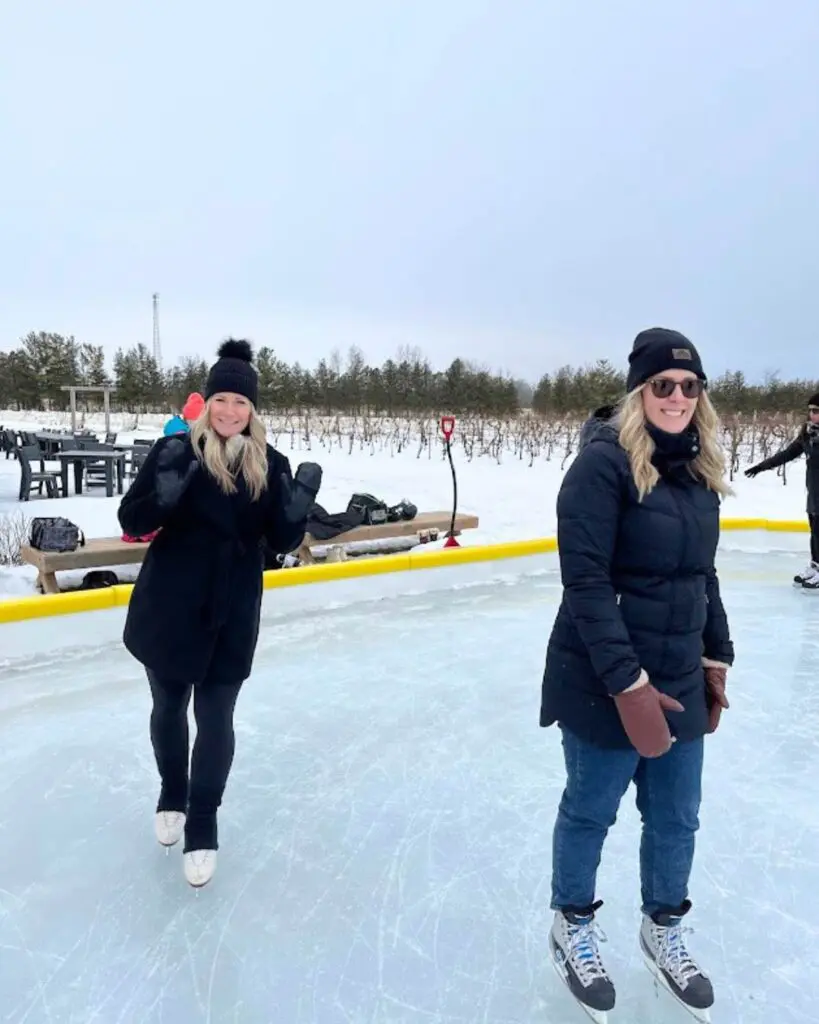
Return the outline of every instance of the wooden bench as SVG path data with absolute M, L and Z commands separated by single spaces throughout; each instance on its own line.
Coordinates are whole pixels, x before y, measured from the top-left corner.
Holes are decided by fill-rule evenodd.
M 61 571 L 101 568 L 105 566 L 139 564 L 143 561 L 148 544 L 126 542 L 116 537 L 88 539 L 85 545 L 70 552 L 48 552 L 39 550 L 28 545 L 21 546 L 20 553 L 23 562 L 34 566 L 38 569 L 37 584 L 46 595 L 60 593 L 56 578 L 56 572 Z
M 311 548 L 342 547 L 356 543 L 399 538 L 407 538 L 436 531 L 440 537 L 449 531 L 452 518 L 451 513 L 441 511 L 418 513 L 414 519 L 374 525 L 359 526 L 327 540 L 316 539 L 307 533 L 297 553 L 302 563 L 309 564 L 315 561 Z M 478 516 L 457 513 L 454 534 L 459 535 L 463 530 L 479 528 Z
M 127 542 L 115 537 L 89 539 L 85 545 L 71 552 L 44 552 L 27 545 L 21 546 L 21 560 L 34 566 L 38 569 L 37 584 L 46 595 L 60 592 L 55 573 L 62 571 L 100 568 L 105 566 L 141 564 L 149 544 Z M 451 512 L 420 512 L 413 520 L 357 527 L 326 540 L 318 540 L 307 534 L 297 552 L 302 563 L 309 564 L 315 561 L 311 549 L 317 547 L 341 547 L 354 543 L 396 538 L 410 537 L 438 530 L 439 537 L 444 536 L 450 528 Z M 479 524 L 478 516 L 457 514 L 454 533 L 459 534 L 464 530 L 477 528 Z

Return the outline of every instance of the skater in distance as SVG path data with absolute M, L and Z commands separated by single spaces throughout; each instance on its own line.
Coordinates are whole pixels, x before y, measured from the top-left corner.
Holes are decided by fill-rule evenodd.
M 759 473 L 780 467 L 804 455 L 807 461 L 806 477 L 807 495 L 807 513 L 810 530 L 810 561 L 807 567 L 794 577 L 794 583 L 810 590 L 819 590 L 819 392 L 808 398 L 807 421 L 801 428 L 797 437 L 783 450 L 746 470 L 745 476 L 752 479 Z
M 637 940 L 646 964 L 658 980 L 695 1015 L 705 1015 L 714 998 L 711 982 L 686 948 L 681 922 L 691 907 L 688 894 L 701 797 L 704 737 L 717 729 L 726 702 L 726 671 L 735 658 L 714 563 L 719 535 L 720 498 L 730 493 L 717 437 L 717 417 L 706 391 L 707 381 L 696 347 L 677 331 L 655 328 L 638 334 L 629 357 L 626 396 L 617 408 L 598 409 L 582 430 L 578 454 L 565 476 L 557 501 L 558 549 L 564 591 L 548 644 L 543 680 L 540 725 L 560 725 L 567 777 L 554 828 L 550 948 L 557 972 L 590 1015 L 601 1021 L 615 1004 L 615 989 L 598 949 L 596 876 L 607 832 L 632 781 L 643 825 L 640 859 L 642 923 Z
M 234 757 L 234 709 L 242 685 L 251 671 L 259 630 L 263 572 L 262 539 L 279 555 L 293 551 L 303 539 L 308 514 L 321 484 L 321 467 L 312 463 L 300 464 L 294 480 L 288 459 L 267 443 L 265 426 L 257 414 L 258 380 L 249 343 L 231 339 L 222 344 L 207 379 L 204 408 L 187 433 L 158 439 L 120 505 L 119 520 L 124 532 L 139 537 L 159 530 L 148 550 L 130 600 L 124 632 L 125 647 L 146 669 L 151 695 L 150 736 L 161 785 L 154 820 L 158 842 L 171 847 L 184 836 L 183 865 L 187 881 L 196 887 L 208 883 L 215 869 L 218 846 L 217 817 Z M 197 733 L 189 763 L 188 707 L 192 696 Z

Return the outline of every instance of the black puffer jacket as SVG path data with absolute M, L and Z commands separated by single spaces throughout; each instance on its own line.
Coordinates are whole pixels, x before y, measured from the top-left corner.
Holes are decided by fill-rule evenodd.
M 658 448 L 654 461 L 662 477 L 652 492 L 640 503 L 628 460 L 608 419 L 611 410 L 603 409 L 584 426 L 579 453 L 566 474 L 558 496 L 558 546 L 564 592 L 548 645 L 539 724 L 546 727 L 557 721 L 587 741 L 606 747 L 630 747 L 612 697 L 634 683 L 644 668 L 655 687 L 682 702 L 685 712 L 667 714 L 671 732 L 683 741 L 704 735 L 708 723 L 702 657 L 732 665 L 734 656 L 714 563 L 719 534 L 719 497 L 692 476 L 688 465 L 696 451 L 696 435 L 675 436 L 653 432 Z
M 289 524 L 284 520 L 280 475 L 293 479 L 288 459 L 268 445 L 268 489 L 253 503 L 240 476 L 235 494 L 226 496 L 202 466 L 196 473 L 177 507 L 165 515 L 157 506 L 154 485 L 157 458 L 163 447 L 177 439 L 169 437 L 157 441 L 119 507 L 119 521 L 124 531 L 136 537 L 161 529 L 147 551 L 130 600 L 124 632 L 124 645 L 138 661 L 169 680 L 192 682 L 203 680 L 237 682 L 249 677 L 258 636 L 263 578 L 263 537 L 277 554 L 295 549 L 304 537 L 305 523 Z M 190 461 L 196 458 L 188 434 L 183 459 Z
M 806 480 L 807 494 L 807 514 L 812 515 L 819 515 L 819 426 L 806 424 L 795 439 L 783 450 L 752 467 L 753 472 L 761 472 L 780 467 L 804 455 L 807 460 Z

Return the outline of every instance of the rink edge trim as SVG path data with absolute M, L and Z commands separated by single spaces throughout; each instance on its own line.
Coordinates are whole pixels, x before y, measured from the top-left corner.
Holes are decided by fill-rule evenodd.
M 401 572 L 520 558 L 558 551 L 555 536 L 521 541 L 433 550 L 423 548 L 395 554 L 265 572 L 263 584 L 265 590 Z M 35 595 L 0 600 L 0 624 L 54 616 L 112 609 L 128 605 L 134 584 L 121 584 L 108 588 L 86 591 L 74 591 L 52 595 Z M 773 532 L 808 533 L 808 524 L 800 520 L 775 520 L 743 518 L 721 520 L 721 531 L 759 530 Z

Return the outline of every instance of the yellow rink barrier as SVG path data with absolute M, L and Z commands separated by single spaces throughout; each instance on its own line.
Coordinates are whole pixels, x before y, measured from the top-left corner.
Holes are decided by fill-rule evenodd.
M 263 588 L 271 589 L 417 570 L 520 558 L 558 551 L 555 536 L 519 541 L 431 550 L 422 545 L 410 551 L 367 558 L 361 557 L 340 562 L 300 566 L 295 568 L 265 571 Z M 109 588 L 10 598 L 0 601 L 0 624 L 39 618 L 110 609 L 128 605 L 134 584 L 121 584 Z M 721 521 L 721 531 L 761 531 L 791 533 L 808 533 L 809 527 L 805 520 L 771 520 L 760 518 L 726 518 Z
M 752 530 L 757 530 L 773 532 L 797 533 L 809 533 L 809 525 L 806 519 L 800 520 L 773 520 L 758 518 L 723 518 L 720 524 L 721 530 L 731 531 Z

